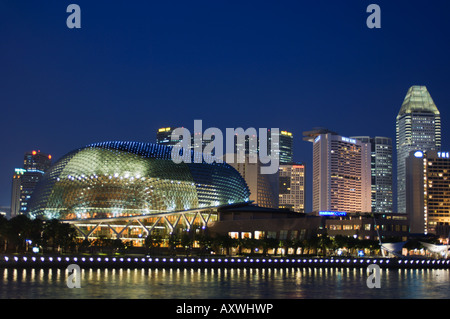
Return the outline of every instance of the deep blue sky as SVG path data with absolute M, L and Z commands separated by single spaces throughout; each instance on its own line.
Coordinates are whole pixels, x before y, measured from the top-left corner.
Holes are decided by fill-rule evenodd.
M 36 149 L 52 154 L 55 159 L 74 149 L 89 143 L 110 140 L 130 140 L 154 142 L 156 128 L 179 125 L 192 128 L 194 119 L 202 119 L 204 128 L 275 127 L 293 132 L 295 139 L 295 159 L 311 166 L 312 146 L 302 140 L 302 132 L 317 126 L 323 126 L 347 136 L 355 135 L 388 136 L 395 142 L 395 119 L 407 90 L 412 85 L 426 85 L 441 112 L 443 123 L 443 149 L 449 150 L 448 131 L 450 96 L 449 82 L 450 68 L 450 1 L 381 1 L 377 0 L 315 1 L 84 1 L 32 1 L 0 0 L 0 108 L 1 112 L 0 205 L 10 206 L 11 178 L 15 167 L 21 167 L 24 152 Z M 366 8 L 371 2 L 381 6 L 382 29 L 368 29 L 366 25 Z M 66 25 L 66 7 L 74 2 L 81 7 L 81 29 L 68 29 Z

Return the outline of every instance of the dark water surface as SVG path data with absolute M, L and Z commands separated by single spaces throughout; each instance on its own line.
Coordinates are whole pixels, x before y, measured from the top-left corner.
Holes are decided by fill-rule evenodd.
M 385 269 L 381 271 L 381 288 L 368 288 L 366 282 L 369 275 L 365 269 L 335 268 L 326 269 L 302 268 L 256 269 L 174 269 L 81 269 L 81 288 L 68 288 L 67 284 L 69 273 L 64 269 L 0 269 L 0 298 L 29 299 L 109 299 L 113 298 L 130 299 L 248 299 L 353 298 L 422 299 L 450 299 L 450 271 L 435 269 Z

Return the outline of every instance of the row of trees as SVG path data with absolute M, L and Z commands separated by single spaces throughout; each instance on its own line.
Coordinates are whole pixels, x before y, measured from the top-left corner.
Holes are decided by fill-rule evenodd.
M 190 235 L 183 233 L 179 235 L 172 235 L 167 240 L 159 236 L 148 236 L 145 240 L 141 251 L 153 255 L 183 253 L 188 255 L 193 253 L 203 255 L 210 254 L 213 250 L 216 254 L 229 255 L 233 252 L 239 255 L 245 254 L 272 255 L 300 254 L 305 255 L 335 255 L 339 249 L 344 249 L 344 253 L 356 255 L 359 250 L 364 250 L 372 254 L 378 254 L 380 248 L 377 241 L 367 240 L 359 240 L 352 237 L 337 236 L 333 238 L 326 235 L 317 236 L 302 240 L 281 240 L 273 238 L 250 239 L 252 238 L 236 239 L 225 236 L 218 236 L 212 237 L 202 234 Z M 23 215 L 8 220 L 0 215 L 0 252 L 7 253 L 15 253 L 30 252 L 33 247 L 41 247 L 46 252 L 72 253 L 76 252 L 103 253 L 114 253 L 130 251 L 133 243 L 115 239 L 110 239 L 102 237 L 92 240 L 84 241 L 77 238 L 77 232 L 73 226 L 54 220 L 44 221 L 37 219 L 31 220 Z
M 45 247 L 54 251 L 63 250 L 72 250 L 76 247 L 77 241 L 77 232 L 71 225 L 62 223 L 55 219 L 47 221 L 36 219 L 32 220 L 24 215 L 20 215 L 8 220 L 0 215 L 0 252 L 6 253 L 11 252 L 21 253 L 30 251 L 34 247 Z
M 220 236 L 213 238 L 206 238 L 199 241 L 201 247 L 201 251 L 206 251 L 210 249 L 218 253 L 226 255 L 230 255 L 232 251 L 239 255 L 245 254 L 270 255 L 332 255 L 337 254 L 338 249 L 343 249 L 349 254 L 356 254 L 360 250 L 370 251 L 370 253 L 379 253 L 379 245 L 377 241 L 367 240 L 359 240 L 351 237 L 337 236 L 333 238 L 326 235 L 321 236 L 314 236 L 308 239 L 283 240 L 272 238 L 251 239 L 253 238 L 235 239 L 225 236 Z

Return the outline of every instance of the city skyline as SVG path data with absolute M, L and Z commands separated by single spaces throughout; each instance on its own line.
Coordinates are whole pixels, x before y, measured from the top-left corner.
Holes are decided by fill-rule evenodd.
M 309 143 L 302 141 L 302 132 L 317 127 L 325 127 L 344 136 L 386 136 L 395 140 L 395 118 L 409 88 L 414 85 L 425 85 L 442 113 L 442 151 L 450 151 L 446 127 L 450 94 L 447 89 L 446 77 L 450 70 L 447 60 L 449 52 L 447 20 L 444 13 L 449 11 L 449 4 L 438 1 L 417 7 L 418 1 L 378 2 L 382 10 L 382 29 L 370 30 L 365 25 L 367 3 L 353 2 L 342 4 L 311 4 L 306 8 L 297 3 L 242 5 L 215 3 L 188 4 L 179 3 L 172 7 L 166 4 L 142 4 L 143 8 L 130 8 L 123 4 L 105 7 L 79 0 L 83 21 L 81 30 L 69 30 L 65 25 L 65 4 L 34 3 L 26 2 L 2 4 L 0 24 L 6 48 L 0 53 L 3 69 L 1 102 L 3 119 L 1 145 L 3 153 L 0 169 L 0 206 L 11 206 L 11 181 L 15 167 L 21 167 L 24 153 L 33 150 L 40 150 L 58 159 L 71 150 L 93 143 L 113 140 L 155 142 L 155 129 L 168 125 L 190 123 L 195 119 L 203 119 L 205 127 L 269 127 L 275 127 L 294 133 L 294 161 L 306 163 L 307 188 L 311 190 L 312 149 Z M 311 193 L 307 193 L 306 211 L 311 210 Z M 411 46 L 418 37 L 421 45 Z M 113 22 L 104 17 L 118 17 Z

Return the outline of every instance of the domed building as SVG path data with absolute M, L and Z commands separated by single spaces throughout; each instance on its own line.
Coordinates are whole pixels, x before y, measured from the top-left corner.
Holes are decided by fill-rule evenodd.
M 209 222 L 217 220 L 217 209 L 228 205 L 248 202 L 250 193 L 245 181 L 235 169 L 226 163 L 208 163 L 203 160 L 177 164 L 171 158 L 172 146 L 134 142 L 104 142 L 92 144 L 70 152 L 57 161 L 46 173 L 36 187 L 30 202 L 29 214 L 30 218 L 57 219 L 73 224 L 84 238 L 97 238 L 101 236 L 132 241 L 138 244 L 149 234 L 158 234 L 166 237 L 172 233 L 194 229 L 204 229 Z M 192 152 L 192 158 L 199 155 Z

